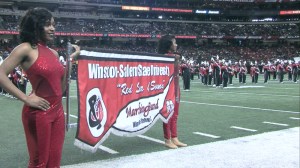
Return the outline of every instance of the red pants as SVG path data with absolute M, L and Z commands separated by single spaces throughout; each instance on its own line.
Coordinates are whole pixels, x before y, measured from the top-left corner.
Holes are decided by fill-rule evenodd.
M 173 138 L 177 137 L 177 122 L 179 110 L 179 102 L 176 101 L 175 103 L 174 112 L 170 119 L 169 119 L 168 123 L 163 123 L 164 138 L 167 139 Z
M 175 96 L 176 98 L 174 108 L 174 112 L 170 119 L 169 119 L 168 123 L 163 123 L 164 138 L 166 139 L 175 138 L 177 137 L 177 122 L 179 111 L 180 95 L 179 80 L 179 76 L 177 75 L 176 74 L 174 79 L 175 81 Z M 177 72 L 179 71 L 177 70 L 176 70 Z
M 46 99 L 50 102 L 51 106 L 50 110 L 44 111 L 39 110 L 26 106 L 23 107 L 22 118 L 25 133 L 29 155 L 29 161 L 28 168 L 59 168 L 60 166 L 61 156 L 64 139 L 65 133 L 65 123 L 63 107 L 61 102 L 61 98 L 54 97 L 56 98 Z

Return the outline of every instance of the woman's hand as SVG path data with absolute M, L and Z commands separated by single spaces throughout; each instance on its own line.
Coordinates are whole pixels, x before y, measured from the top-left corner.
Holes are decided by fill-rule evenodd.
M 49 109 L 50 107 L 50 103 L 46 100 L 40 97 L 38 97 L 34 92 L 29 96 L 28 97 L 25 102 L 25 104 L 31 107 L 39 109 L 45 111 Z
M 70 55 L 71 60 L 73 60 L 77 58 L 80 54 L 80 47 L 78 45 L 72 44 L 71 43 L 72 47 L 76 50 Z

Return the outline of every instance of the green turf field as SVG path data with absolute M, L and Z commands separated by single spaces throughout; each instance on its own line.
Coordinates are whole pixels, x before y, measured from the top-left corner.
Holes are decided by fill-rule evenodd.
M 191 92 L 181 92 L 181 101 L 178 124 L 178 133 L 181 140 L 189 145 L 195 145 L 245 136 L 295 127 L 299 127 L 300 123 L 299 105 L 300 97 L 300 85 L 286 80 L 282 85 L 276 80 L 272 80 L 267 84 L 263 84 L 261 75 L 258 84 L 251 84 L 248 76 L 246 85 L 236 83 L 238 79 L 234 79 L 234 85 L 225 89 L 202 85 L 199 80 L 191 80 Z M 0 168 L 23 168 L 27 166 L 28 157 L 26 144 L 21 119 L 21 114 L 22 102 L 4 96 L 0 96 L 0 109 L 1 107 L 0 128 L 1 135 L 0 144 Z M 102 145 L 118 153 L 114 154 L 100 149 L 95 153 L 91 153 L 80 149 L 73 145 L 77 128 L 72 128 L 66 134 L 65 142 L 63 152 L 62 165 L 66 165 L 119 157 L 129 155 L 136 155 L 156 151 L 169 150 L 160 143 L 139 137 L 119 137 L 111 134 Z M 158 121 L 144 136 L 149 137 L 163 141 L 162 121 Z M 71 103 L 71 114 L 77 117 L 77 103 L 76 82 L 72 81 L 70 89 Z M 76 123 L 76 117 L 70 117 L 71 123 Z

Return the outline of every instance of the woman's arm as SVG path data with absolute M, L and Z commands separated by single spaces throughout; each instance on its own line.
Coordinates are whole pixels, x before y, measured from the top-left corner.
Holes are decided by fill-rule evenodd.
M 47 110 L 50 106 L 49 107 L 49 102 L 44 99 L 37 96 L 34 93 L 30 96 L 25 95 L 23 92 L 13 85 L 11 81 L 9 80 L 8 75 L 14 68 L 21 64 L 21 65 L 25 67 L 22 68 L 29 68 L 30 63 L 23 63 L 27 61 L 23 61 L 29 59 L 29 55 L 31 55 L 32 56 L 34 52 L 33 49 L 29 43 L 22 43 L 14 49 L 11 53 L 3 62 L 0 66 L 0 84 L 2 88 L 29 106 L 43 110 Z
M 24 59 L 26 59 L 27 55 L 30 51 L 28 47 L 32 48 L 25 43 L 23 43 L 16 47 L 11 53 L 3 62 L 0 66 L 0 83 L 1 87 L 9 93 L 16 97 L 20 100 L 24 102 L 26 102 L 27 96 L 16 87 L 12 83 L 9 79 L 8 76 L 8 74 L 14 70 L 17 66 L 21 64 Z

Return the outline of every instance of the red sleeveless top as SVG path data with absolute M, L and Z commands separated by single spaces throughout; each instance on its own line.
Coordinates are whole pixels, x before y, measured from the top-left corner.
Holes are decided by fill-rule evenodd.
M 55 97 L 62 96 L 62 87 L 61 83 L 64 75 L 64 68 L 59 61 L 57 57 L 46 45 L 38 43 L 40 44 L 37 45 L 38 49 L 38 57 L 37 59 L 26 72 L 28 78 L 32 86 L 33 91 L 34 91 L 37 96 L 45 98 L 50 97 Z

